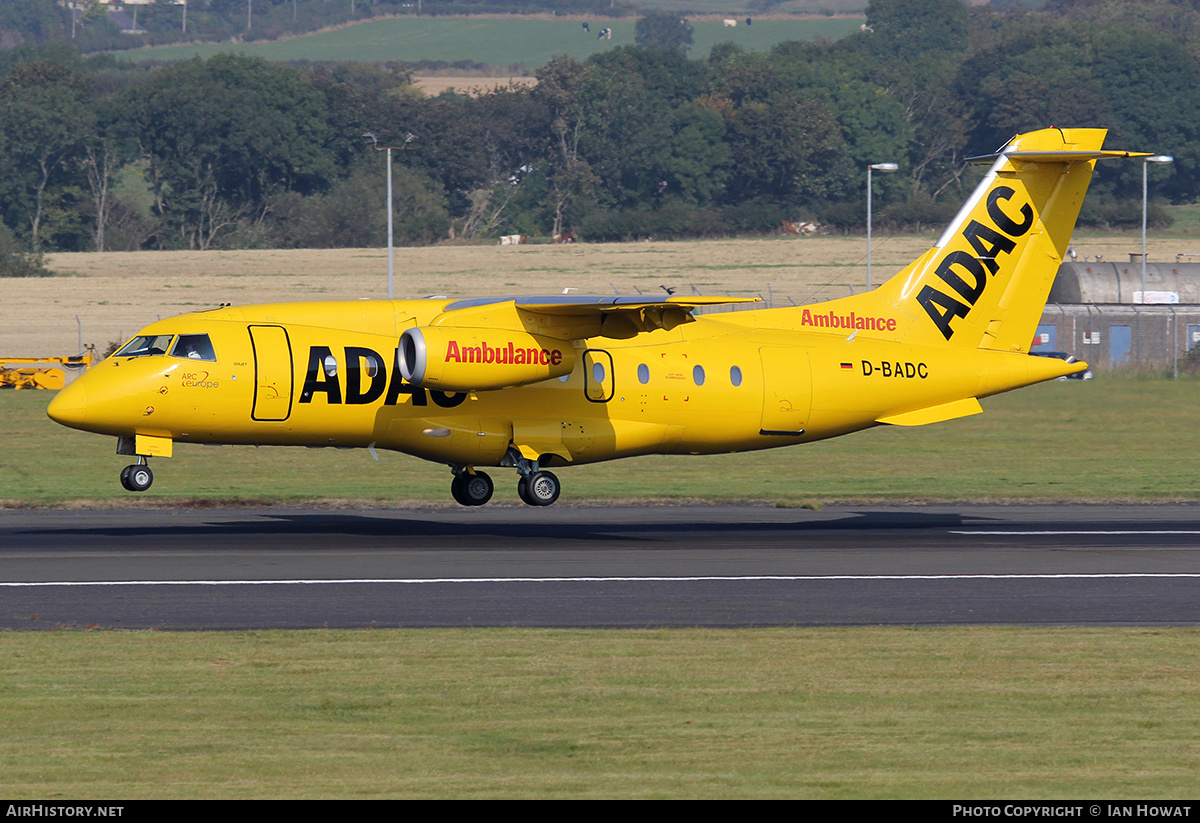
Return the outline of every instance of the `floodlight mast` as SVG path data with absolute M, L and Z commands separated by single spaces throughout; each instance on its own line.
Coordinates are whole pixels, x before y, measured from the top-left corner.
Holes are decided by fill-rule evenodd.
M 1148 179 L 1147 170 L 1149 164 L 1165 165 L 1173 163 L 1174 156 L 1162 155 L 1143 157 L 1143 191 L 1142 230 L 1141 277 L 1141 303 L 1146 304 L 1147 237 L 1148 187 Z
M 388 299 L 394 299 L 394 263 L 393 240 L 393 198 L 392 175 L 392 150 L 409 150 L 409 144 L 416 136 L 410 132 L 406 133 L 402 146 L 379 146 L 376 135 L 371 132 L 364 132 L 363 137 L 371 139 L 375 150 L 385 150 L 387 154 L 387 199 L 388 293 Z
M 892 173 L 898 171 L 898 164 L 889 162 L 868 165 L 867 170 L 867 237 L 868 241 L 867 260 L 867 280 L 866 284 L 867 290 L 871 290 L 871 258 L 872 236 L 872 170 L 887 173 Z

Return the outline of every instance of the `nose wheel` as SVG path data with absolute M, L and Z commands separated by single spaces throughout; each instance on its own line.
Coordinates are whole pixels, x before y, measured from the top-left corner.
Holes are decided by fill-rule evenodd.
M 153 482 L 153 475 L 147 464 L 141 463 L 125 467 L 120 474 L 120 483 L 127 491 L 140 492 L 148 490 Z

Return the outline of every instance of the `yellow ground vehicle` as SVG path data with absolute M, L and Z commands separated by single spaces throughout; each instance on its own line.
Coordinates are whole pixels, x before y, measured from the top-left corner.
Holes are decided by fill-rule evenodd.
M 39 389 L 60 390 L 67 384 L 68 376 L 72 378 L 92 367 L 95 356 L 95 348 L 89 346 L 82 355 L 74 356 L 39 358 L 15 357 L 7 358 L 0 357 L 0 389 Z

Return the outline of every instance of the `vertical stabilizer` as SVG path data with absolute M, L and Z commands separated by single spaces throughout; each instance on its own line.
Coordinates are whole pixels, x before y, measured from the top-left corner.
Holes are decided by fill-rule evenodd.
M 1058 268 L 1070 240 L 1097 158 L 1141 156 L 1130 152 L 1101 151 L 1105 129 L 1063 129 L 1051 128 L 1017 136 L 996 155 L 988 173 L 932 249 L 870 295 L 895 307 L 913 319 L 903 332 L 905 343 L 937 344 L 1027 353 Z

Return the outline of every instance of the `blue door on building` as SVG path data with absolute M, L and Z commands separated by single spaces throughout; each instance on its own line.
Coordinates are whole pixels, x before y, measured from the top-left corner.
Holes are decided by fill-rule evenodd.
M 1127 364 L 1130 358 L 1131 348 L 1131 327 L 1127 325 L 1111 325 L 1110 330 L 1110 363 L 1112 367 L 1118 367 Z

